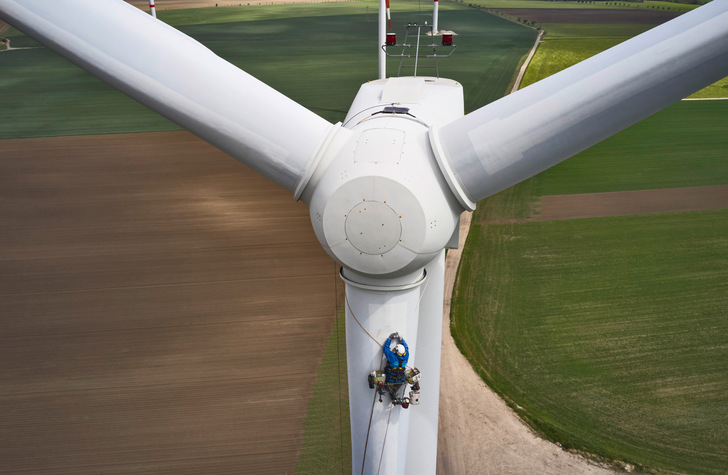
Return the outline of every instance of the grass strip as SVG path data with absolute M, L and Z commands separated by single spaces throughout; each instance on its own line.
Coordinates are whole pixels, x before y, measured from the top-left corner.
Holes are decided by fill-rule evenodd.
M 309 403 L 304 428 L 304 438 L 302 450 L 297 463 L 296 474 L 346 474 L 351 473 L 351 446 L 348 389 L 346 363 L 345 319 L 343 308 L 338 314 L 317 372 L 317 377 Z

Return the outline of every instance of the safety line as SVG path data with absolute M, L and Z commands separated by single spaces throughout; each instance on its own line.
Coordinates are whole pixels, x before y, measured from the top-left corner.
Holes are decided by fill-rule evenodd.
M 381 465 L 383 457 L 383 453 L 386 446 L 386 440 L 388 432 L 391 417 L 393 406 L 394 405 L 390 405 L 389 411 L 386 428 L 382 446 L 382 449 L 380 453 L 380 457 L 377 475 L 379 475 L 381 469 Z
M 354 313 L 350 305 L 348 299 L 348 297 L 345 293 L 345 301 L 348 308 L 352 316 L 365 333 L 379 346 L 383 348 L 383 344 L 379 343 L 364 327 L 357 318 Z
M 383 348 L 383 344 L 378 342 L 364 327 L 358 319 L 354 313 L 349 303 L 348 296 L 345 292 L 345 301 L 348 308 L 352 316 L 365 333 L 379 346 Z M 424 284 L 421 294 L 415 307 L 414 312 L 418 312 L 419 310 L 420 304 L 425 294 L 426 289 L 429 283 L 429 278 Z
M 414 310 L 414 312 L 418 312 L 419 310 L 420 304 L 425 294 L 430 279 L 427 279 L 424 284 L 423 289 L 422 287 L 420 298 L 419 296 L 418 302 Z M 419 321 L 419 315 L 418 317 L 418 323 Z
M 378 391 L 375 390 L 374 394 L 374 398 L 372 403 L 372 407 L 370 412 L 370 416 L 368 428 L 365 443 L 364 452 L 362 460 L 361 475 L 363 475 L 364 471 L 365 463 L 367 452 L 368 442 L 371 426 L 373 415 L 373 411 L 375 404 L 377 396 Z
M 365 445 L 363 457 L 362 462 L 362 475 L 363 475 L 365 462 L 367 453 L 368 440 L 369 438 L 372 421 L 373 415 L 373 411 L 375 404 L 377 396 L 378 390 L 375 389 L 373 403 L 370 412 L 370 417 L 367 431 L 367 435 L 365 441 Z M 384 355 L 382 354 L 380 362 L 380 371 L 383 370 L 384 359 Z M 381 462 L 381 454 L 380 456 L 380 464 Z

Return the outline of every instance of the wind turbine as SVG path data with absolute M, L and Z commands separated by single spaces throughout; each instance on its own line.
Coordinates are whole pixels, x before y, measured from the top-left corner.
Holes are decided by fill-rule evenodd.
M 362 85 L 343 124 L 330 123 L 222 59 L 196 41 L 122 1 L 88 2 L 81 0 L 0 0 L 0 17 L 147 106 L 184 127 L 290 191 L 309 206 L 313 229 L 326 252 L 342 266 L 342 277 L 346 283 L 346 330 L 354 473 L 435 473 L 444 259 L 444 248 L 456 240 L 460 212 L 474 209 L 476 202 L 538 173 L 721 78 L 728 75 L 728 0 L 716 0 L 542 81 L 464 116 L 462 87 L 454 80 L 424 77 L 384 78 Z M 365 377 L 380 365 L 383 339 L 395 330 L 407 338 L 411 350 L 410 363 L 422 369 L 422 404 L 407 410 L 390 404 L 375 404 Z M 380 12 L 380 31 L 384 30 L 386 16 Z

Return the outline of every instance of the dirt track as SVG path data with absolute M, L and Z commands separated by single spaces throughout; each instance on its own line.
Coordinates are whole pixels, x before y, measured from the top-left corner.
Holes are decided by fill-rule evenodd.
M 0 472 L 71 473 L 155 472 L 188 473 L 293 473 L 300 444 L 306 407 L 320 356 L 334 317 L 335 268 L 312 234 L 306 206 L 292 202 L 292 195 L 186 132 L 0 141 L 0 384 Z

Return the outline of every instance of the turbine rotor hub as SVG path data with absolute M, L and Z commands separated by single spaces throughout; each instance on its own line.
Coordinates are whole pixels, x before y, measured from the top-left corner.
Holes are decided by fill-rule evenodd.
M 402 232 L 401 218 L 392 208 L 385 203 L 377 201 L 362 201 L 350 210 L 345 219 L 345 232 L 348 240 L 354 248 L 365 254 L 374 255 L 382 255 L 392 250 L 399 243 Z
M 430 144 L 428 132 L 419 122 L 397 118 L 383 118 L 364 122 L 359 126 L 366 129 L 341 129 L 337 132 L 300 196 L 308 204 L 313 228 L 319 241 L 327 253 L 346 268 L 362 276 L 378 278 L 397 278 L 416 273 L 435 257 L 450 242 L 459 222 L 459 215 L 462 209 L 442 174 Z

